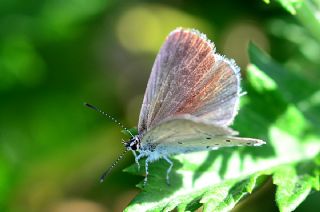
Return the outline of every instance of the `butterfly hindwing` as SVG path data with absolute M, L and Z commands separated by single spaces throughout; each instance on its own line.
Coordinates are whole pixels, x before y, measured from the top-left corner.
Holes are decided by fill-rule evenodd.
M 216 125 L 208 123 L 201 122 L 198 118 L 189 116 L 183 116 L 170 119 L 165 121 L 161 123 L 157 126 L 145 134 L 142 140 L 141 144 L 142 148 L 147 148 L 154 147 L 162 149 L 177 149 L 177 154 L 185 151 L 182 149 L 186 149 L 189 151 L 198 151 L 208 149 L 213 149 L 218 147 L 235 146 L 258 146 L 265 143 L 263 141 L 258 139 L 235 137 L 237 133 L 229 128 Z

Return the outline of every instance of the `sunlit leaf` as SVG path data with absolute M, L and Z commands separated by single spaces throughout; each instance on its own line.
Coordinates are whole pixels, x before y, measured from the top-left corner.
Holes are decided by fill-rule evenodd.
M 277 185 L 276 197 L 276 201 L 279 207 L 280 211 L 293 211 L 307 196 L 310 192 L 312 188 L 318 190 L 319 190 L 319 175 L 320 165 L 315 163 L 314 161 L 309 161 L 305 162 L 302 162 L 296 165 L 292 164 L 283 166 L 276 170 L 273 175 L 273 181 L 275 185 Z
M 304 0 L 277 0 L 277 2 L 279 2 L 286 10 L 292 14 L 296 14 L 296 9 L 300 7 L 303 1 Z M 269 4 L 270 2 L 269 0 L 265 0 L 263 1 Z
M 283 96 L 286 101 L 294 104 L 304 115 L 313 125 L 316 129 L 320 130 L 320 112 L 319 108 L 320 104 L 320 98 L 318 85 L 313 84 L 308 81 L 295 73 L 288 71 L 275 61 L 268 55 L 252 43 L 249 46 L 249 53 L 250 61 L 257 67 L 272 79 Z
M 282 7 L 296 17 L 313 36 L 319 41 L 320 41 L 320 24 L 319 19 L 318 12 L 320 8 L 320 3 L 319 1 L 309 0 L 277 0 L 275 1 L 279 2 Z M 269 5 L 270 1 L 271 0 L 263 0 Z
M 320 137 L 313 129 L 310 123 L 295 105 L 291 103 L 292 99 L 288 97 L 289 91 L 283 92 L 283 85 L 279 85 L 278 80 L 288 83 L 286 77 L 279 74 L 271 78 L 259 69 L 273 70 L 276 66 L 266 62 L 266 56 L 259 51 L 250 50 L 250 55 L 256 62 L 249 66 L 246 76 L 247 80 L 244 87 L 248 94 L 242 98 L 240 113 L 236 118 L 233 128 L 240 131 L 240 135 L 260 138 L 266 140 L 267 144 L 257 148 L 248 147 L 234 148 L 222 148 L 216 151 L 179 155 L 173 157 L 174 167 L 171 176 L 171 185 L 167 186 L 165 182 L 165 175 L 168 164 L 163 160 L 150 165 L 148 182 L 146 187 L 139 186 L 143 190 L 131 203 L 125 211 L 163 210 L 169 211 L 177 207 L 178 211 L 193 210 L 203 205 L 205 211 L 229 211 L 242 199 L 248 195 L 257 187 L 261 186 L 265 181 L 265 175 L 272 175 L 275 170 L 279 170 L 286 164 L 292 163 L 297 164 L 301 161 L 312 160 L 320 151 Z M 137 174 L 136 166 L 131 166 L 126 171 Z M 143 173 L 143 166 L 139 173 Z M 261 179 L 257 184 L 257 179 Z

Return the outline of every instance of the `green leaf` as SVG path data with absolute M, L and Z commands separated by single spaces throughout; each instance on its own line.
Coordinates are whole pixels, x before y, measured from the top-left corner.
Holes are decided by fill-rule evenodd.
M 277 0 L 277 2 L 279 2 L 283 7 L 285 9 L 292 14 L 296 14 L 296 9 L 300 7 L 303 1 L 304 0 Z M 268 0 L 264 0 L 265 3 L 269 4 L 271 2 Z
M 310 192 L 312 188 L 318 190 L 319 190 L 319 171 L 320 165 L 311 160 L 312 161 L 303 162 L 296 165 L 291 164 L 281 167 L 274 172 L 273 177 L 273 181 L 275 185 L 277 185 L 276 197 L 276 201 L 279 207 L 280 211 L 293 211 L 307 196 Z
M 308 29 L 311 34 L 319 41 L 320 41 L 320 23 L 318 15 L 318 12 L 320 8 L 320 1 L 304 0 L 300 7 L 297 10 L 297 19 L 303 24 L 306 29 Z
M 320 136 L 314 129 L 313 125 L 292 101 L 295 98 L 290 96 L 288 91 L 284 92 L 286 84 L 281 86 L 278 82 L 295 84 L 294 80 L 299 80 L 303 83 L 299 77 L 293 78 L 291 82 L 285 78 L 287 76 L 272 72 L 271 77 L 260 69 L 271 70 L 278 67 L 269 62 L 267 56 L 260 51 L 251 47 L 250 57 L 256 62 L 249 66 L 244 83 L 244 89 L 248 94 L 241 98 L 241 109 L 234 123 L 233 128 L 239 131 L 241 136 L 255 137 L 266 140 L 267 144 L 260 147 L 240 147 L 222 148 L 216 151 L 176 155 L 170 158 L 175 162 L 170 177 L 171 186 L 167 186 L 165 178 L 168 163 L 163 160 L 150 164 L 148 182 L 144 188 L 140 182 L 139 186 L 142 190 L 124 211 L 170 211 L 176 208 L 179 211 L 192 211 L 199 207 L 203 204 L 205 211 L 229 211 L 241 200 L 265 183 L 267 175 L 271 175 L 286 165 L 294 164 L 294 166 L 298 166 L 300 162 L 313 161 L 320 150 Z M 143 175 L 144 166 L 139 172 L 135 164 L 125 170 L 131 173 Z M 299 179 L 302 184 L 312 182 L 303 178 Z M 317 183 L 313 183 L 311 187 L 315 188 Z
M 204 211 L 230 211 L 242 198 L 251 193 L 254 189 L 259 187 L 267 180 L 267 176 L 262 174 L 261 172 L 243 180 L 238 182 L 235 180 L 226 182 L 211 189 L 203 195 L 202 200 L 201 198 L 201 203 L 204 203 Z
M 319 41 L 320 41 L 320 22 L 318 16 L 318 12 L 320 8 L 320 3 L 319 1 L 307 0 L 275 0 L 280 3 L 283 8 L 296 17 L 313 36 Z M 270 1 L 271 0 L 262 0 L 269 5 Z
M 249 48 L 249 57 L 252 64 L 254 64 L 253 68 L 259 67 L 259 70 L 263 71 L 265 76 L 269 76 L 267 78 L 271 78 L 276 85 L 283 98 L 288 102 L 293 103 L 303 114 L 308 121 L 312 123 L 314 127 L 320 130 L 319 90 L 319 86 L 311 83 L 301 76 L 300 76 L 295 73 L 290 72 L 284 68 L 271 58 L 264 52 L 252 43 L 250 43 Z M 256 84 L 258 84 L 257 80 L 250 79 Z M 265 80 L 266 78 L 262 79 L 267 83 L 270 84 L 270 82 Z M 254 86 L 259 89 L 259 84 Z

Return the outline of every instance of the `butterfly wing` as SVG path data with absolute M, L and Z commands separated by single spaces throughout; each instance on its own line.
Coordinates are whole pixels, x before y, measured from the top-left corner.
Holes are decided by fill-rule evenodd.
M 140 113 L 138 128 L 140 134 L 143 134 L 165 119 L 184 114 L 190 114 L 213 124 L 221 126 L 227 126 L 231 124 L 237 111 L 237 106 L 240 89 L 240 85 L 239 70 L 233 62 L 215 53 L 215 47 L 204 35 L 195 30 L 187 30 L 179 28 L 170 33 L 157 56 L 148 83 Z
M 171 148 L 174 152 L 171 154 L 184 152 L 184 150 L 193 151 L 198 151 L 208 149 L 213 149 L 218 147 L 237 146 L 259 146 L 265 143 L 264 141 L 258 139 L 235 137 L 237 133 L 230 128 L 204 122 L 198 118 L 186 115 L 167 120 L 161 123 L 146 133 L 143 137 L 141 143 L 142 149 L 151 149 L 155 148 L 164 149 L 169 152 Z

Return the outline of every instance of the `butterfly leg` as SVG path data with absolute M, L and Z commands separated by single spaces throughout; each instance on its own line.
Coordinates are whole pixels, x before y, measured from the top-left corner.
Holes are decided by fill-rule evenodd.
M 173 162 L 166 156 L 162 157 L 170 164 L 169 168 L 167 170 L 166 180 L 168 185 L 170 185 L 169 176 L 169 175 L 171 171 L 173 166 Z
M 145 169 L 146 175 L 144 179 L 144 187 L 146 185 L 148 177 L 149 174 L 148 169 L 149 158 L 148 157 L 145 161 Z
M 139 156 L 137 156 L 136 152 L 132 150 L 132 152 L 135 158 L 135 163 L 136 163 L 138 167 L 138 171 L 140 171 L 140 167 L 139 160 L 141 158 L 139 154 Z

